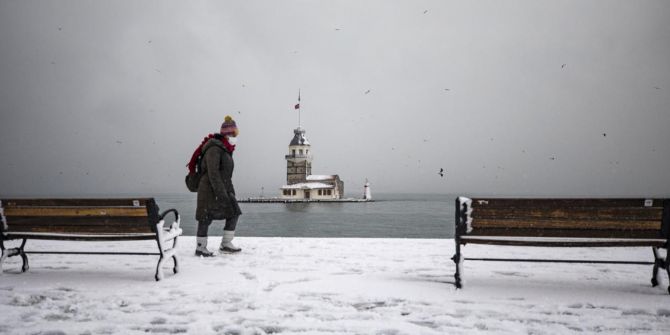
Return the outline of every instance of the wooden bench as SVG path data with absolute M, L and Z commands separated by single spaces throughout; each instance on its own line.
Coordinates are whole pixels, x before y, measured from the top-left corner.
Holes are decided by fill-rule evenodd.
M 458 289 L 462 287 L 461 273 L 464 260 L 551 262 L 584 263 L 635 264 L 653 264 L 652 286 L 658 285 L 658 269 L 665 269 L 670 277 L 670 200 L 666 199 L 519 199 L 497 198 L 474 198 L 458 197 L 456 201 L 455 240 L 456 252 L 453 259 L 456 264 L 455 284 Z M 652 247 L 654 262 L 642 262 L 583 260 L 507 259 L 493 258 L 464 258 L 461 252 L 461 245 L 476 244 L 557 247 Z M 662 257 L 659 248 L 666 248 L 666 258 Z
M 2 253 L 0 260 L 0 274 L 2 270 L 2 264 L 6 258 L 19 255 L 23 259 L 22 272 L 28 271 L 28 253 L 56 254 L 137 255 L 160 255 L 155 275 L 157 281 L 163 278 L 162 266 L 165 260 L 171 257 L 174 263 L 173 272 L 178 273 L 178 263 L 175 253 L 177 245 L 177 238 L 181 235 L 180 220 L 177 210 L 169 209 L 159 214 L 159 209 L 154 198 L 132 198 L 128 199 L 0 199 L 0 246 Z M 104 241 L 154 240 L 158 245 L 158 253 L 118 252 L 96 252 L 38 251 L 26 252 L 24 248 L 28 239 L 57 240 Z M 4 242 L 10 240 L 23 240 L 18 248 L 5 248 Z M 174 214 L 174 220 L 170 227 L 165 227 L 165 216 L 170 213 Z

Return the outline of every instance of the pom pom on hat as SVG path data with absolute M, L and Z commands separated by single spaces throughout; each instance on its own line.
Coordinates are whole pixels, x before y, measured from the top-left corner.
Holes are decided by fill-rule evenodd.
M 240 133 L 236 125 L 236 123 L 230 115 L 226 115 L 228 116 L 225 116 L 223 124 L 221 125 L 220 134 L 225 135 L 229 135 L 236 136 Z

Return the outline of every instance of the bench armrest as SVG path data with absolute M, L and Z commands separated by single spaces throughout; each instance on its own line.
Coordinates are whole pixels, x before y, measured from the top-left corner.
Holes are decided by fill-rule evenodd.
M 175 217 L 175 219 L 169 229 L 170 230 L 175 230 L 179 229 L 180 223 L 180 216 L 177 210 L 175 209 L 169 209 L 159 214 L 159 219 L 160 221 L 164 221 L 166 215 L 170 214 L 168 213 L 173 213 Z

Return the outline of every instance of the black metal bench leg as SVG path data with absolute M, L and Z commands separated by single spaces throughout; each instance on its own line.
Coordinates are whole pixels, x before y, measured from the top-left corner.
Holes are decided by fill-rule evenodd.
M 174 264 L 173 270 L 174 274 L 177 274 L 179 272 L 178 261 L 176 255 L 173 255 L 172 257 Z
M 9 256 L 9 252 L 4 246 L 4 244 L 2 240 L 0 240 L 0 249 L 1 253 L 0 258 L 0 274 L 2 274 L 2 266 L 6 258 L 7 259 Z
M 460 242 L 457 240 L 455 241 L 456 245 L 456 253 L 452 258 L 452 259 L 455 263 L 456 270 L 454 275 L 456 288 L 458 289 L 462 288 L 461 273 L 461 269 L 462 263 L 461 258 L 462 256 L 460 252 Z
M 23 263 L 22 268 L 22 272 L 24 272 L 28 271 L 29 267 L 28 257 L 27 256 L 24 250 L 25 245 L 27 241 L 27 239 L 23 239 L 22 243 L 18 251 L 22 259 Z
M 17 256 L 17 255 L 21 256 L 22 260 L 22 272 L 28 271 L 29 267 L 28 258 L 24 251 L 24 249 L 27 239 L 23 239 L 21 245 L 17 248 L 6 249 L 0 240 L 0 249 L 2 249 L 2 254 L 0 257 L 0 274 L 2 270 L 2 263 L 9 257 Z
M 652 286 L 655 287 L 658 285 L 658 273 L 659 267 L 663 265 L 663 260 L 659 257 L 658 248 L 656 247 L 652 247 L 652 249 L 654 256 L 654 263 L 652 276 L 651 281 Z
M 158 262 L 156 271 L 155 278 L 156 281 L 160 281 L 163 277 L 162 266 L 164 261 L 164 257 L 161 253 L 161 255 Z

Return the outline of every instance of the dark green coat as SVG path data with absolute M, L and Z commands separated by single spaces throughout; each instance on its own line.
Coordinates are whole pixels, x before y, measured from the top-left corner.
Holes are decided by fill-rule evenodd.
M 204 145 L 202 149 L 205 154 L 202 160 L 201 165 L 204 172 L 202 176 L 198 187 L 196 217 L 197 221 L 208 220 L 220 220 L 230 218 L 242 214 L 235 197 L 235 190 L 232 181 L 234 162 L 232 156 L 225 148 L 220 139 L 212 138 Z

